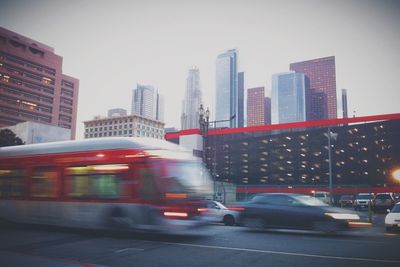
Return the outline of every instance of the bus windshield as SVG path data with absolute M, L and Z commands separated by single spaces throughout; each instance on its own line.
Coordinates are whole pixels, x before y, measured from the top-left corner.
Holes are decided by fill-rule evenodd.
M 207 170 L 202 164 L 198 162 L 186 161 L 179 161 L 177 162 L 169 162 L 167 166 L 167 173 L 164 179 L 168 179 L 169 178 L 175 181 L 169 181 L 169 186 L 167 186 L 169 192 L 183 192 L 198 194 L 206 194 L 212 191 L 212 185 L 211 181 L 210 176 Z

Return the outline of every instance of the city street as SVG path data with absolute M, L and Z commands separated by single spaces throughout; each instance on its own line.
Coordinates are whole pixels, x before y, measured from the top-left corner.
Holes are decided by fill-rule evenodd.
M 243 227 L 234 226 L 230 227 L 216 224 L 200 231 L 193 235 L 176 236 L 130 233 L 118 236 L 103 232 L 49 227 L 1 224 L 0 234 L 1 238 L 0 250 L 1 266 L 400 266 L 400 256 L 397 251 L 400 246 L 400 235 L 395 233 L 385 233 L 383 225 L 384 214 L 373 215 L 374 227 L 335 235 L 329 235 L 308 231 L 292 231 L 280 230 L 250 231 Z M 360 212 L 363 217 L 367 217 L 367 212 Z

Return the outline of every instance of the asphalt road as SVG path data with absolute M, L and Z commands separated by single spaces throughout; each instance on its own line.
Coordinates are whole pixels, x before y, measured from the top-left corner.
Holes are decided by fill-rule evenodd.
M 321 234 L 309 231 L 286 231 L 282 230 L 250 231 L 243 227 L 233 226 L 213 225 L 192 235 L 180 236 L 128 233 L 119 236 L 104 232 L 77 230 L 51 227 L 1 224 L 0 229 L 0 266 L 144 266 L 298 266 L 400 266 L 400 234 L 392 233 L 385 233 L 383 225 L 383 215 L 373 215 L 375 226 L 371 228 L 334 235 Z

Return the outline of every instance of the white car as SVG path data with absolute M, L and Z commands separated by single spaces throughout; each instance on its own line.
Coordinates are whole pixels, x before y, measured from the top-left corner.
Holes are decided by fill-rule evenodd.
M 387 231 L 400 230 L 400 203 L 397 203 L 386 216 L 385 219 L 385 227 Z
M 226 226 L 231 226 L 237 223 L 239 218 L 239 212 L 234 210 L 229 209 L 219 202 L 215 201 L 210 201 L 207 206 L 207 219 L 212 222 L 223 222 Z

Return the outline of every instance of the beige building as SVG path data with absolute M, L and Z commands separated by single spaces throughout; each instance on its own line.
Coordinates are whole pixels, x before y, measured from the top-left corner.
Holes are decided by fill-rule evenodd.
M 128 116 L 110 117 L 96 117 L 92 120 L 84 122 L 85 131 L 84 136 L 85 139 L 89 138 L 110 137 L 146 137 L 160 139 L 164 139 L 164 123 L 160 121 L 147 118 L 137 115 L 126 115 Z

